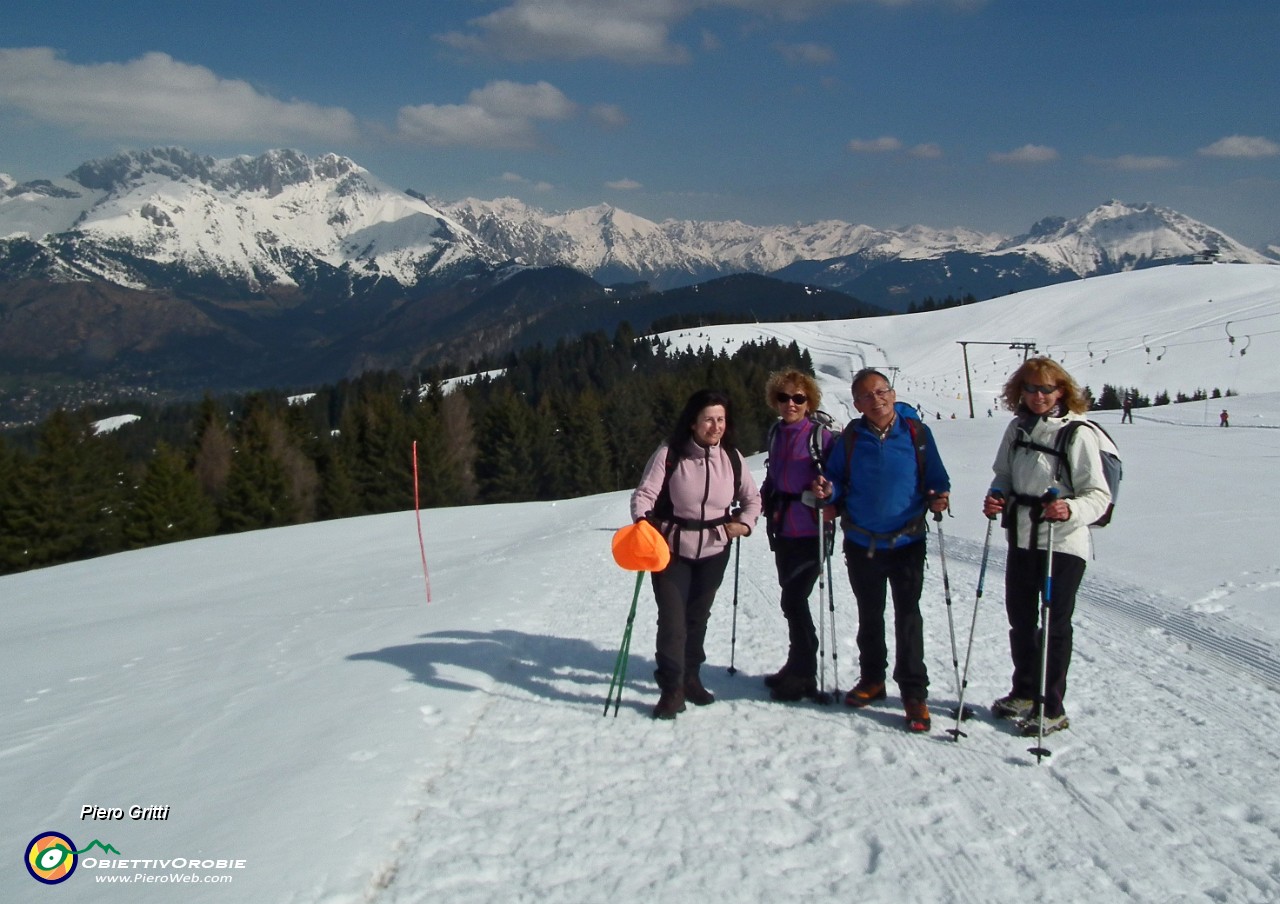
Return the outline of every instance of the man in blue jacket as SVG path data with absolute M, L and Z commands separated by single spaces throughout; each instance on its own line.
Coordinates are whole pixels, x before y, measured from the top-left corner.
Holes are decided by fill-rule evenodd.
M 951 483 L 930 431 L 909 406 L 897 403 L 894 390 L 883 373 L 866 367 L 855 375 L 852 385 L 853 401 L 862 417 L 850 423 L 833 447 L 823 473 L 813 484 L 814 495 L 839 507 L 845 532 L 843 547 L 859 618 L 857 638 L 861 678 L 845 697 L 846 704 L 859 709 L 884 698 L 888 663 L 885 636 L 886 589 L 892 590 L 896 644 L 893 678 L 901 694 L 909 730 L 923 732 L 931 728 L 927 703 L 928 677 L 924 660 L 923 622 L 918 603 L 924 581 L 926 514 L 947 510 Z

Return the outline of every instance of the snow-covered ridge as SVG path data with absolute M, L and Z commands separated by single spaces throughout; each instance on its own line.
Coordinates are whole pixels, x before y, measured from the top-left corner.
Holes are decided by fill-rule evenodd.
M 130 152 L 83 164 L 64 178 L 18 184 L 9 176 L 0 181 L 0 239 L 33 241 L 47 253 L 50 276 L 91 276 L 141 288 L 170 268 L 230 279 L 254 289 L 308 283 L 320 268 L 333 268 L 352 280 L 394 280 L 407 287 L 465 265 L 488 268 L 512 259 L 530 266 L 569 265 L 605 282 L 647 279 L 660 289 L 738 272 L 773 273 L 801 262 L 828 262 L 837 288 L 842 275 L 892 261 L 926 261 L 957 253 L 1031 260 L 1049 272 L 1084 276 L 1185 259 L 1212 249 L 1223 262 L 1274 263 L 1273 259 L 1171 209 L 1112 200 L 1078 218 L 1049 217 L 1016 238 L 958 227 L 883 229 L 835 220 L 761 227 L 736 221 L 649 220 L 607 204 L 563 212 L 545 212 L 514 199 L 442 201 L 387 186 L 349 158 L 330 153 L 313 158 L 289 148 L 220 160 L 175 147 Z
M 11 186 L 0 200 L 0 236 L 23 237 L 53 247 L 55 237 L 74 233 L 79 251 L 73 264 L 89 274 L 126 285 L 139 285 L 139 277 L 120 261 L 136 258 L 242 280 L 251 287 L 295 285 L 308 259 L 375 278 L 393 278 L 408 287 L 433 272 L 470 259 L 496 263 L 490 251 L 461 225 L 422 200 L 387 186 L 349 159 L 329 153 L 313 160 L 295 151 L 272 151 L 260 156 L 215 160 L 174 147 L 125 154 L 84 164 L 62 180 Z

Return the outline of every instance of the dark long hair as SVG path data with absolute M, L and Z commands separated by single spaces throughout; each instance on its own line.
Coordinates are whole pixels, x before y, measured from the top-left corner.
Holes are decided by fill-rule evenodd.
M 707 407 L 719 405 L 725 409 L 725 430 L 720 441 L 721 446 L 736 448 L 736 441 L 731 402 L 727 394 L 716 390 L 700 389 L 689 398 L 684 407 L 666 441 L 669 449 L 676 454 L 682 454 L 686 443 L 691 437 L 693 427 L 700 412 Z

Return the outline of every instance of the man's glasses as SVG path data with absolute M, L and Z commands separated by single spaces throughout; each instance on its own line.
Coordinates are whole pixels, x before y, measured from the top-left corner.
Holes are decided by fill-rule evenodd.
M 889 387 L 888 387 L 862 394 L 855 397 L 855 402 L 866 404 L 876 400 L 885 400 L 894 390 Z
M 806 395 L 801 393 L 791 394 L 780 392 L 775 395 L 776 403 L 781 404 L 793 403 L 798 406 L 806 404 L 808 400 Z
M 1048 395 L 1054 393 L 1059 388 L 1055 385 L 1043 385 L 1023 383 L 1023 392 L 1027 394 L 1033 394 Z

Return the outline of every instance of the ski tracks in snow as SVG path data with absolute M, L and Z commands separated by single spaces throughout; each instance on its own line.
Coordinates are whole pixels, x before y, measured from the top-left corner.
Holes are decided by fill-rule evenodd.
M 365 894 L 374 902 L 567 902 L 650 899 L 764 901 L 853 897 L 865 902 L 983 902 L 1006 896 L 1011 886 L 1037 900 L 1270 901 L 1280 894 L 1280 798 L 1273 789 L 1278 754 L 1253 742 L 1250 724 L 1275 717 L 1275 650 L 1243 632 L 1231 633 L 1130 588 L 1087 574 L 1078 607 L 1069 709 L 1074 727 L 1044 739 L 1052 755 L 1039 766 L 1026 749 L 1034 744 L 987 716 L 988 701 L 1007 690 L 1008 661 L 1001 564 L 993 555 L 977 623 L 966 700 L 979 711 L 958 743 L 949 737 L 956 692 L 933 537 L 924 600 L 934 723 L 929 736 L 907 734 L 897 694 L 861 712 L 837 705 L 772 703 L 759 679 L 785 657 L 785 625 L 778 611 L 772 561 L 761 536 L 744 543 L 738 579 L 736 675 L 728 675 L 734 587 L 733 561 L 713 611 L 704 680 L 719 701 L 662 724 L 648 718 L 658 693 L 652 681 L 653 607 L 647 577 L 641 587 L 620 715 L 601 716 L 635 581 L 607 558 L 582 562 L 582 538 L 567 534 L 542 538 L 538 557 L 503 563 L 519 584 L 498 582 L 492 592 L 542 600 L 526 610 L 513 605 L 508 623 L 457 641 L 484 651 L 465 660 L 485 701 L 446 759 L 429 763 L 415 780 L 418 809 L 394 858 Z M 948 560 L 961 665 L 973 606 L 980 544 L 948 535 Z M 855 617 L 841 562 L 834 572 L 842 688 L 856 680 Z M 1222 789 L 1216 811 L 1176 792 L 1183 781 Z M 1257 795 L 1250 800 L 1229 800 L 1241 770 L 1258 772 Z M 1161 680 L 1171 656 L 1183 661 L 1179 682 Z

